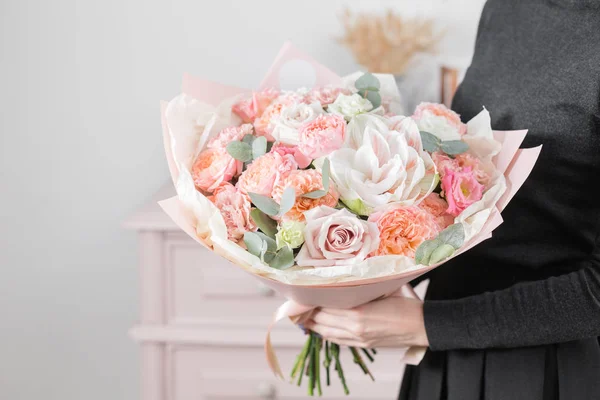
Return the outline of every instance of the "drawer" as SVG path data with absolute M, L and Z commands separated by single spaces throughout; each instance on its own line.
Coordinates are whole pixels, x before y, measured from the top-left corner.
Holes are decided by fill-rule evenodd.
M 201 246 L 183 234 L 170 234 L 165 238 L 164 249 L 166 311 L 167 323 L 174 325 L 199 324 L 217 324 L 223 326 L 256 327 L 266 327 L 275 311 L 285 300 L 271 289 L 234 264 Z
M 303 380 L 303 386 L 299 388 L 296 384 L 276 379 L 267 367 L 262 347 L 220 347 L 171 345 L 168 349 L 166 362 L 167 392 L 167 400 L 238 400 L 281 399 L 296 400 L 308 398 L 306 391 L 307 378 Z M 398 352 L 391 350 L 380 350 L 374 363 L 370 364 L 370 368 L 377 381 L 373 382 L 352 362 L 350 351 L 343 349 L 343 364 L 351 396 L 344 395 L 336 373 L 332 367 L 331 386 L 327 387 L 323 378 L 322 385 L 324 393 L 323 397 L 329 399 L 358 399 L 371 400 L 384 399 L 388 400 L 397 398 L 404 366 L 399 361 Z M 289 373 L 300 347 L 278 348 L 278 354 L 285 376 Z

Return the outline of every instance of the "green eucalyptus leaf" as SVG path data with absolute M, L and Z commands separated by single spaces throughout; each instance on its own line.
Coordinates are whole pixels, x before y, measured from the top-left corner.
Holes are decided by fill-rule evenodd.
M 424 150 L 431 153 L 439 150 L 440 148 L 441 140 L 436 136 L 428 132 L 424 131 L 420 131 L 421 139 L 423 147 Z
M 255 232 L 255 234 L 259 236 L 267 245 L 267 252 L 275 253 L 277 251 L 277 247 L 276 240 L 260 232 Z
M 287 187 L 283 192 L 280 203 L 280 207 L 279 214 L 281 216 L 285 214 L 294 206 L 296 199 L 296 193 L 294 187 Z
M 320 198 L 326 195 L 327 193 L 326 191 L 322 190 L 317 190 L 313 191 L 303 194 L 302 197 L 314 199 Z
M 370 101 L 374 109 L 378 108 L 381 104 L 382 99 L 380 94 L 378 91 L 366 90 L 360 90 L 358 93 L 363 97 Z
M 270 152 L 274 144 L 274 142 L 269 142 L 271 141 L 267 142 L 266 151 L 267 153 Z
M 468 150 L 469 146 L 464 142 L 460 140 L 452 140 L 450 141 L 442 141 L 439 146 L 442 151 L 449 155 L 457 155 L 463 153 Z
M 449 226 L 440 232 L 437 238 L 439 240 L 443 243 L 451 246 L 455 249 L 459 249 L 463 245 L 465 238 L 465 233 L 463 225 L 460 223 L 456 223 Z
M 431 255 L 435 249 L 443 243 L 437 239 L 431 239 L 425 241 L 420 244 L 416 251 L 415 256 L 415 263 L 423 265 L 429 265 Z
M 253 159 L 255 159 L 265 154 L 266 153 L 267 145 L 267 141 L 265 137 L 264 136 L 260 136 L 260 137 L 255 138 L 253 142 L 252 143 L 252 155 Z
M 266 235 L 270 237 L 274 238 L 277 232 L 277 222 L 272 219 L 267 215 L 261 211 L 257 208 L 252 208 L 250 215 L 252 219 L 258 228 Z
M 455 248 L 448 244 L 443 244 L 438 247 L 431 253 L 429 261 L 429 265 L 433 265 L 445 260 L 449 257 L 455 252 Z
M 257 233 L 253 232 L 244 232 L 244 242 L 246 245 L 248 252 L 258 257 L 261 257 L 263 240 Z
M 243 162 L 252 161 L 252 147 L 247 143 L 239 141 L 234 141 L 229 143 L 226 147 L 227 152 L 235 159 Z
M 268 264 L 273 268 L 281 270 L 284 270 L 293 266 L 294 264 L 294 256 L 293 251 L 289 246 L 284 246 L 279 250 L 278 250 L 274 256 Z
M 328 158 L 325 158 L 323 162 L 322 169 L 321 174 L 322 172 L 322 177 L 323 191 L 327 192 L 329 191 L 330 177 L 330 162 Z
M 264 213 L 270 216 L 276 216 L 279 212 L 279 206 L 274 200 L 269 197 L 265 196 L 255 193 L 248 193 L 253 204 L 260 210 Z
M 355 81 L 355 86 L 357 90 L 379 91 L 381 85 L 379 80 L 376 76 L 369 72 L 366 72 Z
M 256 137 L 250 134 L 246 134 L 243 138 L 242 141 L 243 143 L 247 143 L 247 144 L 251 145 L 255 138 Z

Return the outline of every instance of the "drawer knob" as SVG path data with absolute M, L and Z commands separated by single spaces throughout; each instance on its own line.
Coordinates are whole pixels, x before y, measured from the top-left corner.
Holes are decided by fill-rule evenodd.
M 266 297 L 270 297 L 274 295 L 275 293 L 275 291 L 269 287 L 262 283 L 259 283 L 258 290 L 259 294 L 262 296 Z
M 263 382 L 258 385 L 257 391 L 260 398 L 263 399 L 273 400 L 276 399 L 276 389 L 275 385 L 270 383 Z

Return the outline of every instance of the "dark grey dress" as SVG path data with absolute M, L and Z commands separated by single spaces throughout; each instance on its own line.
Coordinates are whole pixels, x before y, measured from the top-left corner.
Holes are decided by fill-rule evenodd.
M 466 122 L 485 106 L 491 113 L 493 128 L 499 130 L 530 129 L 522 148 L 543 145 L 539 160 L 529 178 L 503 213 L 505 221 L 489 240 L 426 275 L 430 282 L 424 309 L 426 330 L 432 347 L 419 367 L 407 367 L 400 394 L 402 400 L 540 400 L 544 399 L 577 400 L 600 399 L 600 200 L 600 43 L 600 0 L 488 0 L 482 14 L 472 63 L 454 98 L 452 107 Z

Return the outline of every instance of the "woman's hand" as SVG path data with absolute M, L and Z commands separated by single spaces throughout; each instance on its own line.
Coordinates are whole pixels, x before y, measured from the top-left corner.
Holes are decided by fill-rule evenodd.
M 316 310 L 311 319 L 305 323 L 304 327 L 318 333 L 327 340 L 342 345 L 366 348 L 391 347 L 429 346 L 424 323 L 422 302 L 414 299 L 401 297 L 389 297 L 384 299 L 371 302 L 349 310 L 324 308 Z

